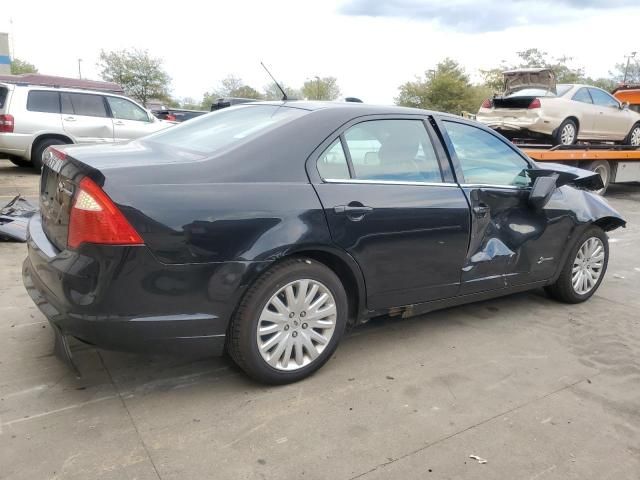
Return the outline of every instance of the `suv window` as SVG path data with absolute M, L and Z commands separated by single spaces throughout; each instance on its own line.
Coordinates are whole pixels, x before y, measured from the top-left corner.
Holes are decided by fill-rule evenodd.
M 58 92 L 33 90 L 28 93 L 27 102 L 27 111 L 50 113 L 60 113 L 60 100 Z
M 590 94 L 587 88 L 580 88 L 574 95 L 571 100 L 578 101 L 584 103 L 592 104 L 593 102 Z
M 99 95 L 72 93 L 62 93 L 61 95 L 62 113 L 67 114 L 100 117 L 108 117 L 104 103 L 103 97 Z
M 4 106 L 8 93 L 8 89 L 5 87 L 0 87 L 0 108 L 4 108 Z
M 324 179 L 344 180 L 350 178 L 347 160 L 339 137 L 318 159 L 317 165 L 320 176 Z
M 107 100 L 112 113 L 113 117 L 117 119 L 140 121 L 149 122 L 149 118 L 147 112 L 132 102 L 128 100 L 121 98 L 106 96 Z
M 352 161 L 356 179 L 390 181 L 442 182 L 442 177 L 434 149 L 424 124 L 421 120 L 373 120 L 360 123 L 347 130 L 344 135 L 349 152 Z
M 611 107 L 619 108 L 619 102 L 613 97 L 607 93 L 601 90 L 593 88 L 589 88 L 589 91 L 593 99 L 593 102 L 597 105 Z
M 508 145 L 496 136 L 479 128 L 472 126 L 455 122 L 444 121 L 445 127 L 450 138 L 462 168 L 465 183 L 472 184 L 515 186 L 525 187 L 531 184 L 525 170 L 529 168 L 528 163 Z

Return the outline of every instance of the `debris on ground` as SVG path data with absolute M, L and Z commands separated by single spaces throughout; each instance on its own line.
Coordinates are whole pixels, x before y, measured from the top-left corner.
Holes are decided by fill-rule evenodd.
M 486 464 L 488 461 L 485 459 L 476 455 L 469 455 L 469 458 L 477 460 L 478 463 L 481 464 Z
M 27 237 L 27 226 L 30 218 L 39 210 L 27 200 L 20 195 L 12 199 L 9 203 L 0 209 L 0 240 L 25 242 Z

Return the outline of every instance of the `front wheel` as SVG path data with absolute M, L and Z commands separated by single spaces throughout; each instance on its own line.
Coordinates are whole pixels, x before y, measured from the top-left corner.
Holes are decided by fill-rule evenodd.
M 333 354 L 344 331 L 348 314 L 347 296 L 340 280 L 331 269 L 313 259 L 295 258 L 280 263 L 263 274 L 248 291 L 242 301 L 230 325 L 227 348 L 232 358 L 245 372 L 258 381 L 271 384 L 283 384 L 301 380 L 319 369 Z
M 546 288 L 547 292 L 556 299 L 566 303 L 580 303 L 585 301 L 593 295 L 600 285 L 604 277 L 607 268 L 609 255 L 608 239 L 606 234 L 600 227 L 593 225 L 588 228 L 581 236 L 569 255 L 561 273 L 556 282 Z
M 629 133 L 625 141 L 626 144 L 631 146 L 640 147 L 640 124 L 635 124 Z

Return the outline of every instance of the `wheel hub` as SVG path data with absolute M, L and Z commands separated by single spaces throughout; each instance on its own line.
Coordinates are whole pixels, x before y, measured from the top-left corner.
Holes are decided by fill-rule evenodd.
M 597 237 L 591 237 L 584 242 L 579 249 L 573 262 L 572 275 L 572 286 L 575 292 L 581 295 L 587 294 L 595 288 L 602 273 L 604 265 L 604 260 L 605 252 L 603 242 Z

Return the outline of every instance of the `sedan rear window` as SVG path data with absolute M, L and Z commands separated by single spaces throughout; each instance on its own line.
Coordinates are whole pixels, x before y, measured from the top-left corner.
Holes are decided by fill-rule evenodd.
M 209 154 L 240 143 L 308 113 L 304 110 L 276 105 L 244 105 L 229 108 L 205 115 L 146 137 L 147 141 L 186 149 L 205 154 Z

